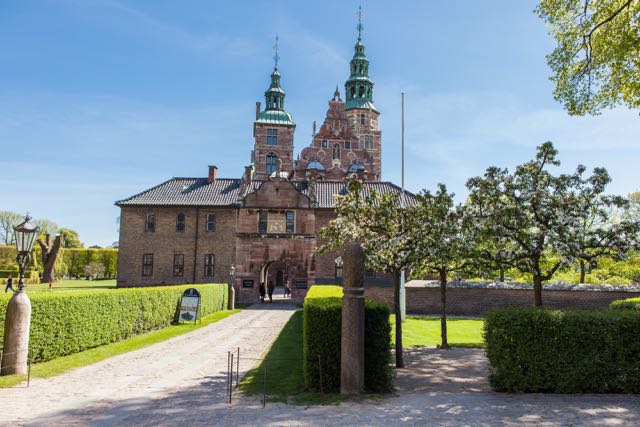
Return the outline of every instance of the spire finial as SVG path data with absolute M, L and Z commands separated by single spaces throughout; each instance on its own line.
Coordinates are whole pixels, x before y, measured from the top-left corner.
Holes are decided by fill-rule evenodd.
M 358 19 L 358 23 L 357 27 L 358 33 L 358 39 L 361 40 L 361 33 L 364 28 L 362 22 L 362 9 L 361 4 L 358 9 L 358 14 L 357 12 Z
M 278 63 L 280 58 L 279 55 L 279 37 L 276 33 L 275 42 L 273 46 L 274 52 L 274 57 L 275 64 L 274 69 L 278 70 Z

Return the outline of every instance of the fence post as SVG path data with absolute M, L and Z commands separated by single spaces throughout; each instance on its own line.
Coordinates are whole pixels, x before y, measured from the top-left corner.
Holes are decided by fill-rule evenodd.
M 238 387 L 239 383 L 239 370 L 240 352 L 240 347 L 238 347 L 237 350 L 237 357 L 236 382 L 236 387 Z
M 230 351 L 227 351 L 227 363 L 226 382 L 226 393 L 228 396 L 229 385 L 230 373 L 229 375 L 230 369 Z
M 234 353 L 231 353 L 231 368 L 229 382 L 229 404 L 233 403 L 232 402 L 233 379 L 234 361 Z

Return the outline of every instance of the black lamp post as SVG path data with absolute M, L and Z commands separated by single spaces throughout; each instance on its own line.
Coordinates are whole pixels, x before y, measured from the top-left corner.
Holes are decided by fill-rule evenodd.
M 21 224 L 14 226 L 14 236 L 16 244 L 17 252 L 16 260 L 19 267 L 19 274 L 18 291 L 22 291 L 24 287 L 24 278 L 26 266 L 31 259 L 31 252 L 39 231 L 39 227 L 30 222 L 31 218 L 27 213 L 24 220 Z

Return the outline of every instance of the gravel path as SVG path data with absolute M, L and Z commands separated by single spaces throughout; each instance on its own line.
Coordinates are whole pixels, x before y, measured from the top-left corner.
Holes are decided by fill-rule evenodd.
M 260 357 L 267 349 L 294 312 L 294 307 L 283 305 L 276 306 L 262 305 L 249 308 L 222 320 L 197 330 L 145 348 L 124 354 L 48 379 L 34 379 L 29 388 L 19 387 L 0 389 L 0 400 L 5 403 L 0 413 L 0 425 L 70 425 L 74 423 L 99 423 L 104 416 L 108 420 L 107 425 L 126 425 L 127 408 L 137 402 L 162 400 L 196 388 L 207 388 L 206 395 L 222 402 L 225 389 L 227 362 L 227 351 L 240 348 L 241 357 Z M 241 362 L 240 374 L 251 368 L 248 362 L 244 367 Z M 143 413 L 140 422 L 144 422 L 145 418 Z M 104 408 L 97 411 L 92 408 Z

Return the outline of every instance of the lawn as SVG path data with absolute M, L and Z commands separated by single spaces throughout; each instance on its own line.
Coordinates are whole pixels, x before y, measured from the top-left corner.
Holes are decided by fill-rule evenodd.
M 28 284 L 24 287 L 28 293 L 31 292 L 74 290 L 86 290 L 109 289 L 116 289 L 116 279 L 102 280 L 71 279 L 66 279 L 55 282 L 50 290 L 47 283 L 35 284 Z
M 58 375 L 75 368 L 92 364 L 113 356 L 142 348 L 200 328 L 216 322 L 240 311 L 240 309 L 219 311 L 203 317 L 201 323 L 185 323 L 174 325 L 114 343 L 101 346 L 63 357 L 32 365 L 32 378 L 47 378 Z M 27 376 L 2 376 L 0 380 L 0 388 L 13 386 L 25 380 Z
M 441 343 L 440 332 L 440 319 L 432 317 L 407 317 L 403 323 L 403 347 L 435 346 Z M 449 318 L 447 320 L 448 343 L 453 346 L 479 347 L 483 347 L 482 331 L 484 319 L 471 319 Z M 392 339 L 395 343 L 395 316 L 391 316 L 390 320 L 392 325 Z

